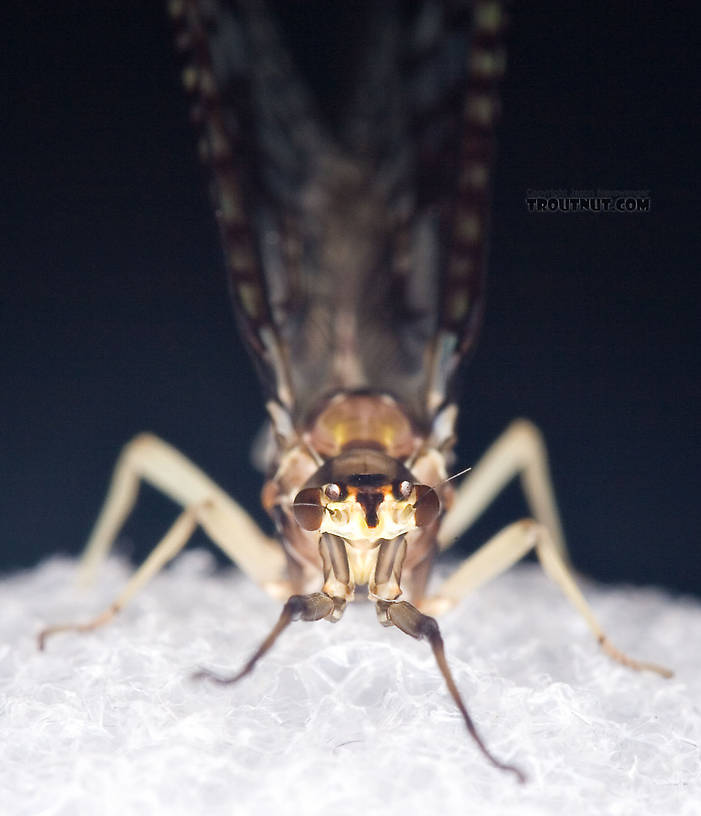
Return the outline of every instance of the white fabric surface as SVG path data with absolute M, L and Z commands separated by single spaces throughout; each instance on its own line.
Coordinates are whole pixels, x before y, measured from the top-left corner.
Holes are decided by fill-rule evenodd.
M 376 624 L 373 606 L 354 603 L 340 623 L 294 623 L 251 676 L 231 688 L 191 680 L 191 671 L 201 665 L 231 671 L 240 667 L 276 620 L 280 607 L 234 570 L 216 572 L 209 554 L 197 550 L 185 554 L 149 585 L 114 623 L 92 634 L 57 634 L 39 654 L 33 637 L 44 624 L 86 618 L 110 602 L 128 573 L 127 564 L 113 559 L 101 571 L 96 588 L 80 594 L 73 588 L 76 562 L 59 558 L 0 582 L 0 815 L 79 816 L 90 814 L 341 814 L 386 812 L 404 814 L 588 814 L 701 814 L 699 747 L 701 604 L 650 589 L 583 587 L 614 643 L 636 656 L 668 664 L 678 672 L 672 680 L 626 670 L 602 656 L 580 619 L 535 565 L 522 565 L 469 598 L 441 621 L 448 657 L 467 705 L 493 753 L 524 768 L 530 781 L 524 786 L 488 765 L 472 743 L 440 677 L 428 645 Z

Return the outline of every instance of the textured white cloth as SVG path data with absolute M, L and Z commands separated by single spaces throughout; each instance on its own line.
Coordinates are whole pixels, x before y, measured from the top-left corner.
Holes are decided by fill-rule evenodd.
M 701 814 L 701 768 L 699 760 L 701 604 L 691 599 L 674 599 L 652 589 L 583 587 L 614 643 L 636 656 L 669 665 L 678 672 L 672 680 L 626 670 L 603 656 L 576 613 L 535 565 L 520 566 L 470 597 L 441 621 L 449 661 L 468 706 L 490 749 L 502 760 L 517 763 L 530 777 L 526 786 L 491 767 L 475 748 L 437 670 L 428 645 L 377 624 L 372 605 L 354 603 L 339 624 L 295 622 L 249 678 L 232 687 L 191 680 L 192 670 L 202 665 L 225 671 L 238 669 L 276 621 L 280 607 L 234 570 L 216 571 L 207 552 L 187 552 L 143 590 L 115 622 L 91 634 L 56 634 L 43 654 L 36 650 L 35 634 L 45 624 L 88 617 L 109 603 L 129 572 L 127 564 L 113 559 L 102 569 L 96 587 L 82 594 L 74 590 L 75 561 L 56 559 L 0 582 L 0 815 L 5 816 L 172 814 L 374 814 L 568 814 L 670 815 Z

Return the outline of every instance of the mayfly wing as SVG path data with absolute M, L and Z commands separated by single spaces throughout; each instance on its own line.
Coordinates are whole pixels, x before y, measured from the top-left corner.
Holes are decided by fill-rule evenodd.
M 446 181 L 448 191 L 446 253 L 440 266 L 439 277 L 441 282 L 437 331 L 432 344 L 433 355 L 427 382 L 427 403 L 429 411 L 436 410 L 447 400 L 453 398 L 454 378 L 458 367 L 473 350 L 483 315 L 492 167 L 495 145 L 495 128 L 499 113 L 499 85 L 506 66 L 506 53 L 503 40 L 507 20 L 500 2 L 475 2 L 471 12 L 464 74 L 461 75 L 460 95 L 455 124 L 457 131 L 452 147 L 455 162 Z
M 503 24 L 498 4 L 388 2 L 280 3 L 173 0 L 182 46 L 192 57 L 184 78 L 195 99 L 194 115 L 202 131 L 202 152 L 212 169 L 213 191 L 237 316 L 268 397 L 281 402 L 300 423 L 321 397 L 337 391 L 364 390 L 390 393 L 401 403 L 418 429 L 428 430 L 437 409 L 448 399 L 456 366 L 473 345 L 481 315 L 490 154 L 496 107 L 495 86 L 504 65 L 499 46 Z
M 243 9 L 233 4 L 195 0 L 172 0 L 169 7 L 177 28 L 176 45 L 189 56 L 183 72 L 183 82 L 192 99 L 191 116 L 200 133 L 199 150 L 201 160 L 211 169 L 211 193 L 219 226 L 232 297 L 240 331 L 253 358 L 266 395 L 280 400 L 287 408 L 291 407 L 290 382 L 282 347 L 272 316 L 269 288 L 262 268 L 263 260 L 260 243 L 257 239 L 255 203 L 260 199 L 262 191 L 263 158 L 257 148 L 254 112 L 254 88 L 252 79 L 255 71 Z

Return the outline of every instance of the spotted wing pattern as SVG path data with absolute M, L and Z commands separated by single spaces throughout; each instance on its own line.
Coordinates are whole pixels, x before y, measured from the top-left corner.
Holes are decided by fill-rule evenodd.
M 503 70 L 503 13 L 495 2 L 325 2 L 267 3 L 254 0 L 172 0 L 180 47 L 190 55 L 184 78 L 193 99 L 193 115 L 200 128 L 202 157 L 211 167 L 213 193 L 239 325 L 255 361 L 268 398 L 281 402 L 301 425 L 320 398 L 338 390 L 382 391 L 396 396 L 419 429 L 428 427 L 437 409 L 449 399 L 455 368 L 473 345 L 481 317 L 490 166 L 497 105 L 496 87 Z

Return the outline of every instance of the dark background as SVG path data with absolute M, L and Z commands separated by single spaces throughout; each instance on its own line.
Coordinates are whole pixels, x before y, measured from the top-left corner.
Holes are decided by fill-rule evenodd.
M 515 415 L 529 416 L 544 429 L 568 541 L 576 566 L 598 579 L 650 583 L 700 593 L 698 467 L 698 141 L 689 122 L 698 112 L 698 73 L 691 64 L 691 17 L 660 4 L 554 3 L 543 8 L 524 2 L 512 10 L 494 206 L 487 319 L 476 355 L 464 375 L 458 468 L 470 465 Z M 114 2 L 13 3 L 6 31 L 10 104 L 5 108 L 1 302 L 0 569 L 28 566 L 56 551 L 79 553 L 99 508 L 120 446 L 139 430 L 152 430 L 177 445 L 262 521 L 258 495 L 262 477 L 249 466 L 249 446 L 263 419 L 257 384 L 235 331 L 204 175 L 197 163 L 168 22 L 160 3 Z M 649 189 L 653 208 L 648 215 L 532 215 L 524 204 L 528 188 Z M 125 532 L 121 547 L 142 558 L 174 517 L 174 509 L 151 490 L 147 490 Z M 526 510 L 514 486 L 464 541 L 465 552 Z

